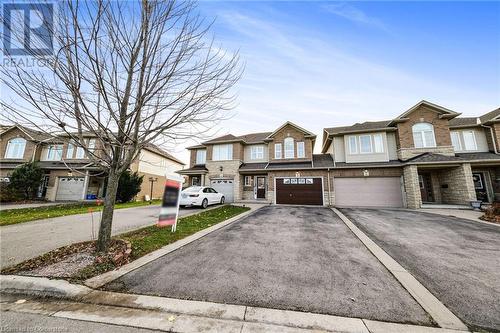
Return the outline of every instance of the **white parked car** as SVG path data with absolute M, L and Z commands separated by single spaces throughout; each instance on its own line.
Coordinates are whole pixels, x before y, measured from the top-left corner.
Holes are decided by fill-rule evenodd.
M 181 192 L 180 202 L 180 206 L 200 206 L 205 209 L 208 205 L 215 204 L 223 204 L 225 200 L 224 194 L 218 192 L 210 187 L 196 186 L 192 186 L 185 189 Z

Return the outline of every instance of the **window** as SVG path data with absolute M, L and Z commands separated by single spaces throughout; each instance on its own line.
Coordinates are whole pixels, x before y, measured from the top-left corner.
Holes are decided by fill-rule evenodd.
M 73 158 L 75 146 L 71 143 L 68 143 L 66 155 L 66 158 L 71 159 Z
M 62 154 L 63 146 L 61 145 L 49 145 L 47 149 L 46 160 L 53 161 L 58 161 L 62 159 Z
M 262 146 L 252 146 L 251 149 L 251 154 L 250 158 L 253 160 L 262 159 L 264 158 L 264 147 Z
M 95 149 L 95 145 L 96 141 L 95 139 L 89 139 L 88 142 L 88 150 L 92 153 L 93 153 Z
M 192 177 L 191 181 L 191 185 L 194 186 L 200 186 L 200 178 L 195 176 L 193 177 Z M 199 187 L 197 190 L 196 189 L 192 189 L 192 191 L 198 191 L 199 191 Z
M 297 157 L 300 158 L 304 158 L 305 156 L 305 143 L 303 142 L 297 142 Z
M 282 145 L 281 143 L 277 143 L 276 145 L 275 143 L 275 159 L 281 159 L 282 157 Z
M 436 146 L 434 134 L 433 125 L 428 123 L 420 123 L 413 125 L 412 129 L 415 148 L 419 148 L 434 147 Z
M 383 153 L 384 151 L 384 147 L 383 138 L 382 134 L 377 134 L 373 135 L 375 153 Z
M 463 131 L 463 135 L 465 150 L 470 151 L 472 151 L 477 150 L 477 146 L 474 131 L 470 130 L 469 130 L 465 131 Z
M 76 154 L 75 158 L 78 159 L 83 159 L 85 156 L 85 152 L 83 148 L 83 147 L 78 146 L 76 150 Z
M 460 138 L 460 136 L 459 132 L 453 131 L 455 132 L 450 132 L 452 144 L 455 151 L 461 151 L 462 149 Z
M 350 154 L 357 154 L 357 143 L 356 136 L 351 136 L 348 138 L 349 146 L 349 150 Z
M 205 164 L 206 162 L 206 150 L 204 149 L 200 149 L 196 151 L 196 164 Z
M 252 186 L 252 176 L 245 176 L 244 181 L 244 186 Z
M 294 158 L 295 153 L 294 152 L 294 139 L 290 137 L 284 139 L 284 145 L 285 155 L 284 153 L 285 158 Z
M 5 154 L 5 158 L 16 159 L 21 159 L 24 157 L 24 153 L 26 144 L 26 140 L 23 138 L 15 138 L 10 140 L 7 144 L 6 152 Z
M 212 160 L 215 161 L 232 160 L 233 156 L 232 155 L 233 151 L 232 150 L 232 144 L 227 144 L 223 145 L 214 145 L 213 148 L 213 153 Z
M 372 153 L 372 144 L 371 135 L 361 135 L 360 137 L 359 135 L 360 149 L 360 153 Z

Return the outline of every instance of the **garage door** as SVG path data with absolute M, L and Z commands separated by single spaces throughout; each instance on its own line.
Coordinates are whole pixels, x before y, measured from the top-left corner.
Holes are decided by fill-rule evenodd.
M 276 178 L 276 204 L 290 204 L 313 205 L 323 205 L 323 197 L 322 178 Z
M 84 188 L 84 177 L 59 177 L 57 191 L 56 196 L 56 200 L 65 200 L 70 201 L 81 200 Z
M 223 193 L 225 198 L 225 202 L 229 203 L 234 201 L 234 181 L 229 179 L 213 179 L 215 180 L 211 180 L 211 187 L 215 189 L 218 193 Z
M 388 207 L 402 207 L 403 205 L 400 177 L 372 177 L 368 178 L 334 178 L 335 202 L 335 206 L 345 206 Z

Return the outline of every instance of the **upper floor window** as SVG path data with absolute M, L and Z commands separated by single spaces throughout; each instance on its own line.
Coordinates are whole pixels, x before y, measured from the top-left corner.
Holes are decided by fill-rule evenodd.
M 46 160 L 51 161 L 58 161 L 62 159 L 62 154 L 63 146 L 61 145 L 49 145 L 47 148 L 46 156 Z
M 454 131 L 450 132 L 451 139 L 453 147 L 455 151 L 475 151 L 478 149 L 474 130 L 465 130 L 463 131 Z
M 358 150 L 357 149 L 357 140 L 356 136 L 350 136 L 348 140 L 349 146 L 349 150 L 350 154 L 357 154 Z
M 282 145 L 281 143 L 277 143 L 276 142 L 274 151 L 275 155 L 275 159 L 281 159 L 282 157 Z
M 364 154 L 368 153 L 372 153 L 372 144 L 371 135 L 362 135 L 360 136 L 359 137 L 360 149 L 360 153 Z
M 285 155 L 284 153 L 285 158 L 294 158 L 295 155 L 294 150 L 294 139 L 290 137 L 284 139 L 284 145 Z
M 75 145 L 71 143 L 68 143 L 66 154 L 66 158 L 68 159 L 72 159 L 73 157 L 74 152 L 75 148 Z
M 6 149 L 5 158 L 16 159 L 21 159 L 24 157 L 24 153 L 26 145 L 26 140 L 23 138 L 15 138 L 8 141 Z
M 384 151 L 384 145 L 383 138 L 382 134 L 378 133 L 373 135 L 374 147 L 375 154 L 376 153 L 383 153 Z
M 303 142 L 297 142 L 297 157 L 300 158 L 304 158 L 305 156 L 305 143 Z
M 413 125 L 412 129 L 415 148 L 419 148 L 436 147 L 433 125 L 428 123 L 418 123 Z
M 215 161 L 232 160 L 233 158 L 233 148 L 232 144 L 226 144 L 222 145 L 214 145 L 213 148 L 213 153 L 212 160 Z
M 88 150 L 92 153 L 93 153 L 95 149 L 96 139 L 89 139 L 88 142 Z
M 206 150 L 204 149 L 200 149 L 196 151 L 196 164 L 205 164 L 206 162 Z
M 264 147 L 262 146 L 252 146 L 251 149 L 251 154 L 250 158 L 253 160 L 262 159 L 264 158 Z

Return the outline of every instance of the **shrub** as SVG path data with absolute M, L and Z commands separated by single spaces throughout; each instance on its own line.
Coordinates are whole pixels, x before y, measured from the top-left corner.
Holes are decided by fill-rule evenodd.
M 485 220 L 493 222 L 500 222 L 500 202 L 494 202 L 491 206 L 485 210 L 485 214 L 481 217 Z
M 141 185 L 143 181 L 143 176 L 139 176 L 137 172 L 132 173 L 127 170 L 120 176 L 118 187 L 116 199 L 121 202 L 129 202 L 139 193 L 141 189 Z
M 10 177 L 10 181 L 9 188 L 13 191 L 19 191 L 24 197 L 24 199 L 29 200 L 33 199 L 42 181 L 44 174 L 43 170 L 34 162 L 28 162 L 14 169 Z
M 22 193 L 18 190 L 8 185 L 11 184 L 6 182 L 1 182 L 0 185 L 0 202 L 12 202 L 21 201 L 24 197 Z

